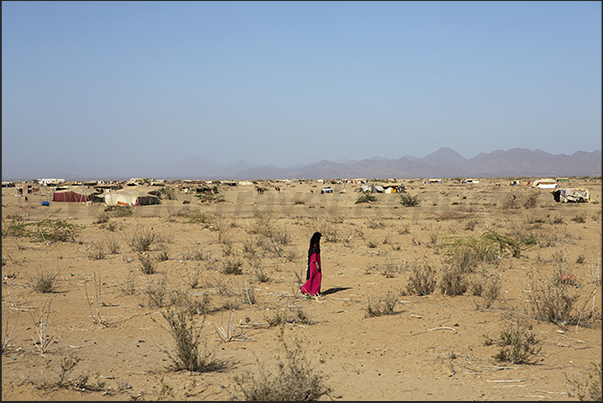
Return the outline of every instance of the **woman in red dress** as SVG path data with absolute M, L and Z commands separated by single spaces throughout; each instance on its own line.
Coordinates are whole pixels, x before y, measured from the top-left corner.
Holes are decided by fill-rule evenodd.
M 321 232 L 315 232 L 311 238 L 310 245 L 308 252 L 308 259 L 306 283 L 300 287 L 302 293 L 312 296 L 316 296 L 320 294 L 320 290 L 322 277 L 322 270 L 320 256 L 320 244 Z

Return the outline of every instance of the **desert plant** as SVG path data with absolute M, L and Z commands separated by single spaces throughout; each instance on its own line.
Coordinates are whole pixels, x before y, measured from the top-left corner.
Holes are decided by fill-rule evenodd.
M 538 203 L 538 198 L 540 195 L 536 193 L 529 193 L 525 198 L 523 205 L 523 207 L 527 209 L 536 207 Z
M 59 271 L 41 270 L 37 269 L 35 275 L 31 276 L 27 281 L 28 286 L 37 292 L 42 293 L 52 293 L 56 291 L 56 280 L 59 274 Z
M 126 242 L 134 251 L 139 252 L 146 252 L 151 250 L 151 246 L 156 239 L 157 233 L 151 228 L 144 226 L 135 226 L 131 234 L 125 233 L 124 236 Z
M 167 285 L 167 281 L 165 276 L 155 283 L 149 282 L 145 291 L 149 307 L 155 307 L 162 308 L 165 304 L 166 300 L 168 296 Z
M 414 264 L 411 271 L 406 287 L 408 294 L 421 296 L 431 294 L 435 289 L 437 283 L 436 274 L 436 270 L 427 264 L 423 265 Z
M 130 270 L 127 277 L 125 281 L 120 284 L 119 286 L 122 292 L 126 295 L 133 295 L 136 293 L 135 280 L 134 271 Z
M 93 242 L 88 252 L 87 256 L 89 259 L 96 260 L 101 260 L 105 258 L 106 257 L 106 253 L 104 247 L 104 245 L 102 241 L 97 241 L 99 242 Z
M 485 239 L 497 243 L 499 246 L 501 254 L 507 251 L 513 256 L 517 258 L 521 257 L 522 252 L 534 246 L 537 243 L 536 238 L 529 234 L 512 234 L 502 235 L 493 230 L 490 230 L 483 235 Z
M 456 267 L 447 267 L 442 269 L 442 274 L 439 285 L 442 294 L 452 296 L 461 295 L 465 293 L 468 286 L 467 282 L 466 275 L 460 268 Z
M 192 289 L 194 289 L 200 286 L 202 278 L 202 274 L 201 270 L 197 267 L 191 270 L 186 269 L 186 276 L 185 281 L 188 286 Z
M 233 378 L 236 384 L 237 389 L 243 393 L 245 400 L 252 401 L 302 401 L 319 400 L 324 394 L 328 396 L 333 390 L 325 384 L 325 376 L 317 372 L 306 357 L 300 341 L 296 339 L 294 348 L 289 348 L 284 339 L 284 327 L 281 327 L 280 339 L 283 345 L 285 355 L 284 360 L 278 357 L 277 375 L 273 375 L 258 359 L 259 370 L 253 373 L 247 372 L 242 375 L 238 375 Z
M 286 310 L 279 310 L 273 315 L 275 316 L 265 318 L 267 324 L 270 327 L 278 326 L 287 323 L 293 324 L 294 323 L 308 324 L 309 325 L 313 323 L 309 318 L 302 308 L 293 308 L 291 307 Z
M 478 310 L 490 309 L 498 298 L 501 290 L 501 280 L 497 275 L 489 276 L 481 273 L 477 278 L 470 280 L 468 286 L 469 290 L 474 296 L 481 297 L 481 300 L 478 302 L 474 300 L 474 304 Z
M 419 205 L 420 204 L 420 200 L 415 196 L 411 196 L 410 194 L 406 193 L 402 193 L 400 196 L 400 202 L 403 206 L 408 207 L 414 207 Z
M 167 250 L 163 250 L 159 252 L 160 253 L 156 256 L 156 260 L 159 262 L 161 262 L 169 260 L 169 251 Z
M 513 194 L 509 194 L 511 195 L 507 195 L 501 199 L 501 207 L 504 209 L 514 209 L 519 208 L 519 199 Z
M 99 224 L 107 223 L 109 221 L 110 217 L 108 214 L 104 213 L 100 213 L 97 217 L 96 223 Z
M 373 202 L 377 201 L 377 197 L 373 195 L 368 192 L 361 192 L 354 204 L 367 203 Z
M 3 333 L 2 342 L 2 355 L 6 351 L 10 345 L 10 342 L 17 325 L 20 312 L 20 310 L 17 310 L 17 315 L 13 326 L 11 331 L 9 324 L 10 316 L 8 313 L 3 315 L 6 319 Z
M 393 293 L 390 291 L 383 297 L 379 297 L 375 303 L 369 297 L 366 309 L 366 317 L 372 317 L 386 315 L 395 315 L 395 307 L 397 300 Z
M 102 284 L 100 274 L 94 273 L 93 281 L 94 287 L 94 296 L 92 302 L 88 292 L 87 285 L 87 281 L 84 280 L 85 292 L 90 314 L 94 322 L 101 326 L 105 326 L 109 323 L 106 321 L 106 317 L 102 317 L 100 312 L 102 304 L 101 301 L 101 292 Z M 92 306 L 93 304 L 95 307 L 95 313 L 93 313 Z
M 47 352 L 48 349 L 53 342 L 57 333 L 56 329 L 51 337 L 49 334 L 50 318 L 52 299 L 50 298 L 46 299 L 46 302 L 41 296 L 40 311 L 39 319 L 36 319 L 31 311 L 30 312 L 35 331 L 35 336 L 32 336 L 33 341 L 36 348 L 41 355 Z
M 241 267 L 243 263 L 237 258 L 233 258 L 231 259 L 227 259 L 223 261 L 222 262 L 222 272 L 225 274 L 232 274 L 239 275 L 243 273 Z
M 467 219 L 465 226 L 465 230 L 472 231 L 473 231 L 478 223 L 478 221 L 474 219 L 469 219 L 468 221 Z
M 109 254 L 113 254 L 112 255 L 121 253 L 120 252 L 120 246 L 118 242 L 115 238 L 111 238 L 107 237 L 106 241 L 108 248 Z
M 570 219 L 573 221 L 577 223 L 585 223 L 586 221 L 586 214 L 576 214 L 574 218 Z
M 169 308 L 161 312 L 163 317 L 168 324 L 168 331 L 174 339 L 176 346 L 176 351 L 173 356 L 168 352 L 168 356 L 172 361 L 171 369 L 175 371 L 186 370 L 193 372 L 208 372 L 221 371 L 225 370 L 228 366 L 226 361 L 216 358 L 214 354 L 215 350 L 209 351 L 207 347 L 207 342 L 201 334 L 203 328 L 204 322 L 198 327 L 194 325 L 194 317 L 189 311 Z
M 141 271 L 145 274 L 155 274 L 157 271 L 157 265 L 156 261 L 152 259 L 151 255 L 144 253 L 140 253 L 139 252 L 138 257 L 140 264 L 139 268 L 140 266 Z
M 535 318 L 542 321 L 554 323 L 560 326 L 587 324 L 598 318 L 597 313 L 594 308 L 589 312 L 584 311 L 589 299 L 586 299 L 582 307 L 578 307 L 577 304 L 581 297 L 582 287 L 577 288 L 559 281 L 555 273 L 552 279 L 536 279 L 530 275 L 530 290 L 532 294 L 530 301 L 530 306 Z
M 570 389 L 568 393 L 569 397 L 577 396 L 580 401 L 602 401 L 602 364 L 591 362 L 591 368 L 586 375 L 584 379 L 580 380 L 576 378 L 572 379 L 569 379 L 566 373 L 566 379 L 570 385 Z
M 539 342 L 535 339 L 535 335 L 532 331 L 532 325 L 527 325 L 522 321 L 518 319 L 505 323 L 504 327 L 500 334 L 499 344 L 502 348 L 497 354 L 492 357 L 501 362 L 509 362 L 513 364 L 530 364 L 535 356 L 541 351 L 541 348 L 534 346 Z
M 495 244 L 487 238 L 482 237 L 478 238 L 470 237 L 455 240 L 447 249 L 447 263 L 454 267 L 458 268 L 464 273 L 473 273 L 483 262 L 492 262 L 495 258 Z
M 112 212 L 113 217 L 125 217 L 132 216 L 134 211 L 134 206 L 129 206 L 116 205 L 112 206 L 107 206 L 104 211 Z

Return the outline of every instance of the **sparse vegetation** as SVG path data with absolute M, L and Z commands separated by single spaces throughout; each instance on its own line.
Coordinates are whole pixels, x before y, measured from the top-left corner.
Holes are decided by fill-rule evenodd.
M 301 342 L 296 339 L 294 348 L 289 348 L 284 339 L 284 328 L 281 326 L 280 340 L 284 348 L 284 360 L 277 356 L 278 362 L 276 375 L 267 369 L 265 364 L 258 360 L 258 370 L 233 377 L 238 389 L 247 401 L 313 401 L 331 393 L 332 389 L 326 385 L 326 377 L 317 371 L 311 364 L 305 355 Z
M 415 196 L 411 196 L 410 194 L 406 193 L 402 193 L 400 196 L 400 202 L 403 206 L 408 207 L 414 207 L 419 205 L 420 204 L 420 200 Z
M 175 371 L 184 370 L 200 373 L 222 371 L 228 368 L 227 361 L 220 359 L 215 356 L 215 350 L 208 350 L 206 339 L 202 335 L 204 319 L 200 325 L 196 326 L 194 322 L 194 316 L 186 310 L 169 308 L 161 312 L 163 317 L 168 325 L 167 330 L 173 338 L 175 343 L 175 353 L 171 354 L 168 351 L 168 356 L 172 361 L 171 369 Z
M 376 300 L 368 299 L 366 311 L 366 317 L 372 317 L 386 315 L 395 315 L 395 307 L 397 300 L 393 292 L 389 291 L 384 297 L 380 297 Z
M 538 342 L 532 329 L 532 325 L 526 324 L 518 318 L 505 323 L 504 327 L 500 335 L 500 339 L 498 344 L 502 347 L 498 353 L 492 357 L 501 362 L 509 362 L 513 364 L 528 364 L 532 363 L 535 356 L 540 353 L 541 347 L 536 345 Z

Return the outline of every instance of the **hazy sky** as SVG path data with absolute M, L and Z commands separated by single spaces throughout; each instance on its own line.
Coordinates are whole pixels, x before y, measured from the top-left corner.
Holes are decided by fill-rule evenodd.
M 539 149 L 554 154 L 601 150 L 602 70 L 601 1 L 473 2 L 271 2 L 111 2 L 54 2 L 2 1 L 2 165 L 25 161 L 42 166 L 67 159 L 74 163 L 153 160 L 160 163 L 175 162 L 194 156 L 226 164 L 237 160 L 282 166 L 338 159 L 397 158 L 410 154 L 420 158 L 442 147 L 451 147 L 466 158 L 500 149 L 522 148 Z

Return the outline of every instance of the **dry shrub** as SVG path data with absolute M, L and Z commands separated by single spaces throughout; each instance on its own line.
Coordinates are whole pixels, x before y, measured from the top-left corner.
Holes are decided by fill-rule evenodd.
M 101 260 L 105 258 L 106 257 L 106 253 L 104 247 L 104 245 L 102 241 L 98 241 L 100 242 L 93 242 L 91 246 L 87 255 L 88 258 L 94 260 Z
M 258 360 L 258 370 L 253 373 L 249 372 L 233 378 L 237 388 L 243 393 L 245 400 L 252 401 L 309 401 L 318 400 L 325 395 L 329 396 L 333 389 L 325 385 L 325 376 L 317 372 L 306 357 L 300 341 L 296 339 L 294 348 L 289 348 L 284 339 L 284 327 L 281 327 L 280 339 L 284 348 L 284 360 L 277 356 L 278 362 L 276 375 L 269 371 L 263 363 Z
M 515 209 L 519 208 L 519 199 L 515 196 L 517 195 L 505 195 L 500 201 L 501 207 L 504 209 Z
M 452 296 L 461 295 L 465 293 L 467 289 L 468 285 L 465 272 L 463 272 L 460 268 L 456 267 L 447 267 L 442 269 L 442 273 L 439 285 L 442 294 Z
M 131 270 L 128 274 L 127 278 L 119 285 L 121 291 L 126 295 L 132 295 L 136 294 L 135 279 L 134 271 Z
M 156 261 L 152 259 L 152 258 L 149 254 L 143 253 L 139 253 L 138 257 L 140 264 L 139 268 L 140 266 L 141 271 L 145 274 L 155 274 L 157 271 L 157 265 Z
M 602 363 L 595 363 L 591 362 L 591 368 L 583 379 L 580 380 L 575 377 L 573 379 L 569 379 L 566 373 L 566 378 L 570 386 L 568 393 L 569 397 L 577 396 L 580 401 L 602 401 Z
M 448 256 L 447 261 L 450 265 L 459 269 L 464 273 L 473 273 L 482 263 L 486 263 L 494 261 L 496 257 L 496 249 L 494 243 L 485 237 L 476 238 L 471 237 L 455 240 L 449 247 L 447 251 Z
M 396 314 L 395 307 L 397 300 L 393 292 L 389 291 L 384 297 L 379 297 L 375 303 L 369 297 L 366 310 L 366 317 L 373 317 L 387 315 L 392 315 Z
M 184 370 L 201 373 L 206 372 L 220 372 L 228 368 L 228 362 L 217 358 L 214 355 L 215 350 L 209 351 L 207 347 L 207 341 L 202 335 L 202 329 L 205 321 L 198 327 L 194 325 L 194 315 L 187 310 L 169 308 L 162 312 L 162 315 L 168 324 L 167 330 L 174 339 L 176 346 L 176 350 L 174 355 L 167 353 L 172 362 L 170 369 L 177 371 Z
M 241 268 L 242 264 L 243 264 L 240 259 L 236 258 L 230 258 L 223 261 L 222 262 L 222 272 L 225 274 L 232 274 L 239 275 L 243 274 L 243 272 Z
M 422 296 L 431 294 L 435 289 L 437 283 L 436 270 L 427 264 L 423 265 L 414 264 L 413 266 L 406 286 L 406 290 L 409 295 L 415 295 Z
M 530 301 L 530 306 L 535 318 L 542 321 L 554 323 L 560 326 L 578 325 L 587 326 L 601 320 L 601 317 L 594 304 L 589 312 L 586 308 L 590 300 L 589 296 L 582 296 L 584 287 L 578 287 L 559 281 L 558 274 L 554 273 L 552 279 L 537 279 L 530 275 L 530 289 L 532 297 Z M 579 305 L 580 299 L 584 301 L 582 305 Z
M 168 294 L 166 277 L 164 276 L 155 283 L 149 282 L 145 291 L 149 307 L 155 307 L 162 308 L 165 304 Z
M 153 228 L 149 228 L 145 226 L 136 226 L 133 230 L 132 234 L 125 233 L 124 236 L 126 242 L 134 251 L 141 252 L 151 251 L 151 246 L 156 239 L 157 235 Z
M 27 285 L 35 291 L 41 293 L 52 293 L 56 291 L 56 280 L 60 271 L 42 270 L 37 269 L 35 274 L 28 278 Z
M 106 242 L 108 249 L 109 254 L 113 255 L 115 254 L 119 254 L 120 252 L 120 247 L 118 242 L 115 238 L 111 237 L 112 238 L 106 237 Z
M 533 363 L 533 359 L 541 350 L 541 348 L 534 346 L 539 342 L 535 339 L 535 335 L 532 331 L 532 325 L 517 319 L 506 322 L 500 336 L 499 345 L 503 348 L 493 357 L 499 361 L 504 362 L 509 362 L 513 364 L 528 364 Z
M 473 295 L 482 298 L 479 300 L 474 300 L 475 307 L 479 310 L 486 310 L 491 308 L 500 295 L 501 287 L 501 279 L 496 275 L 488 275 L 485 273 L 481 273 L 470 280 L 469 281 L 468 288 L 470 293 Z
M 289 307 L 288 309 L 284 310 L 279 310 L 271 317 L 266 317 L 265 319 L 269 327 L 279 326 L 288 323 L 292 324 L 294 323 L 311 325 L 313 323 L 309 318 L 302 308 Z
M 540 194 L 534 192 L 530 192 L 525 198 L 523 204 L 524 208 L 528 209 L 532 208 L 535 208 L 538 204 L 538 198 Z

